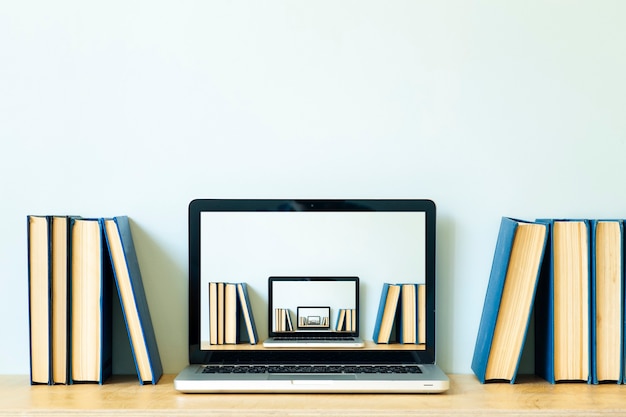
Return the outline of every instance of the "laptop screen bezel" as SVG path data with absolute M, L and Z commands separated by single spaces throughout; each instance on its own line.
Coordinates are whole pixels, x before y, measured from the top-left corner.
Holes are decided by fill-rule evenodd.
M 311 363 L 419 363 L 428 364 L 435 363 L 435 292 L 436 270 L 435 262 L 436 238 L 436 206 L 432 200 L 425 199 L 325 200 L 243 199 L 196 199 L 191 201 L 188 208 L 189 242 L 189 364 L 228 363 L 247 363 L 298 362 L 304 359 Z M 426 348 L 421 350 L 394 349 L 393 345 L 381 350 L 359 349 L 342 350 L 328 349 L 290 351 L 287 359 L 281 350 L 263 349 L 238 349 L 234 345 L 232 349 L 204 350 L 200 349 L 200 301 L 201 281 L 200 277 L 201 255 L 201 213 L 215 211 L 236 212 L 287 211 L 358 211 L 421 212 L 425 213 L 425 243 L 426 324 Z

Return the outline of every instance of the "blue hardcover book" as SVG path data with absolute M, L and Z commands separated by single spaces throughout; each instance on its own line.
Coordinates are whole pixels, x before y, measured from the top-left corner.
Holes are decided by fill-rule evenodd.
M 390 284 L 384 283 L 381 291 L 381 295 L 378 309 L 375 321 L 375 325 L 372 338 L 374 342 L 378 341 L 379 336 L 386 302 L 388 291 Z
M 391 338 L 392 330 L 397 317 L 398 307 L 400 295 L 400 286 L 395 284 L 384 283 L 381 292 L 381 296 L 373 334 L 373 341 L 376 343 L 389 343 Z
M 546 261 L 542 269 L 537 296 L 535 314 L 535 373 L 551 383 L 562 381 L 576 381 L 591 382 L 591 334 L 590 330 L 591 310 L 590 228 L 588 220 L 550 219 L 537 220 L 549 226 L 549 237 L 546 252 Z
M 398 339 L 401 344 L 416 344 L 418 335 L 417 324 L 418 319 L 417 290 L 417 284 L 409 283 L 401 284 L 401 299 L 400 308 L 398 333 L 399 333 Z
M 112 219 L 101 219 L 106 235 L 106 239 L 113 268 L 116 285 L 126 325 L 139 379 L 141 384 L 149 383 L 156 384 L 162 375 L 163 371 L 155 334 L 152 323 L 131 231 L 128 216 L 119 216 Z
M 471 367 L 481 383 L 498 380 L 514 382 L 516 377 L 530 320 L 538 280 L 547 240 L 547 227 L 542 224 L 502 217 L 480 323 Z
M 70 383 L 103 383 L 112 373 L 112 271 L 103 231 L 99 219 L 71 218 L 70 288 Z
M 623 317 L 624 287 L 623 252 L 623 222 L 619 220 L 592 220 L 591 225 L 591 319 L 592 357 L 591 370 L 593 383 L 613 381 L 617 383 L 622 383 L 624 372 L 623 356 L 624 334 Z
M 237 286 L 238 297 L 240 305 L 240 310 L 243 317 L 243 322 L 245 326 L 247 332 L 248 338 L 250 344 L 258 344 L 258 335 L 253 313 L 250 302 L 246 283 L 238 283 Z
M 77 216 L 56 215 L 51 217 L 51 224 L 52 266 L 51 271 L 52 335 L 52 384 L 69 384 L 70 380 L 69 371 L 69 349 L 70 343 L 69 334 L 70 320 L 69 311 L 70 267 L 71 234 L 70 230 L 71 220 Z
M 334 326 L 335 331 L 343 331 L 345 327 L 344 325 L 346 316 L 346 309 L 339 309 L 337 313 L 335 324 L 335 328 Z
M 30 384 L 52 384 L 52 345 L 51 341 L 52 335 L 51 272 L 52 265 L 51 258 L 51 224 L 49 216 L 27 216 L 28 277 L 29 295 L 29 323 L 30 373 Z

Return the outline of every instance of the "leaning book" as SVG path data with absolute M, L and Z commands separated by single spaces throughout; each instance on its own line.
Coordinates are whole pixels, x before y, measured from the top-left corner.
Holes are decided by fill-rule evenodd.
M 241 312 L 243 316 L 243 320 L 246 330 L 248 338 L 250 344 L 256 344 L 258 341 L 258 335 L 253 314 L 249 297 L 246 283 L 237 283 L 238 300 L 239 300 Z
M 120 216 L 110 219 L 102 219 L 117 288 L 134 358 L 138 377 L 141 384 L 149 383 L 156 384 L 162 375 L 163 371 L 155 334 L 151 319 L 138 261 L 132 236 L 129 220 L 127 216 Z
M 514 384 L 517 373 L 529 324 L 541 266 L 547 241 L 547 226 L 543 224 L 502 217 L 480 323 L 471 367 L 481 383 L 489 381 L 507 381 Z
M 381 295 L 372 338 L 375 343 L 380 344 L 391 343 L 393 327 L 400 309 L 399 307 L 400 301 L 401 286 L 397 284 L 384 283 L 381 291 Z

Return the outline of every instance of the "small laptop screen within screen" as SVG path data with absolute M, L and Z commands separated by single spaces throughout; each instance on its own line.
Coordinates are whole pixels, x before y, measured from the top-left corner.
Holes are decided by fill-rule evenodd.
M 270 277 L 268 291 L 269 295 L 268 326 L 270 335 L 282 335 L 294 337 L 318 334 L 328 337 L 335 335 L 341 336 L 350 335 L 358 336 L 358 311 L 359 283 L 357 277 Z
M 373 337 L 384 284 L 426 284 L 426 213 L 418 211 L 206 211 L 200 213 L 200 350 L 251 348 L 238 345 L 217 345 L 211 343 L 209 296 L 210 283 L 246 283 L 251 308 L 258 333 L 259 342 L 254 349 L 264 349 L 261 342 L 268 337 L 271 329 L 286 329 L 290 324 L 269 312 L 269 277 L 358 277 L 358 300 L 354 300 L 354 281 L 338 281 L 324 288 L 303 287 L 299 282 L 279 282 L 273 291 L 273 306 L 286 309 L 293 329 L 317 331 L 334 331 L 342 310 L 358 309 L 358 334 L 366 343 L 365 349 L 385 349 L 388 345 L 374 343 Z M 415 343 L 402 348 L 423 349 L 423 344 Z

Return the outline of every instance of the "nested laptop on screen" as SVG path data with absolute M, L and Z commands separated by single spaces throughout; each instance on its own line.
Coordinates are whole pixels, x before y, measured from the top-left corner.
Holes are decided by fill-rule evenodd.
M 175 378 L 174 387 L 181 392 L 440 392 L 449 389 L 448 377 L 435 365 L 435 246 L 436 208 L 431 200 L 256 200 L 201 199 L 190 202 L 189 209 L 189 366 Z
M 359 277 L 270 277 L 268 281 L 268 337 L 263 343 L 263 347 L 312 347 L 327 348 L 334 347 L 343 348 L 364 346 L 363 340 L 359 338 L 358 304 L 359 300 Z

